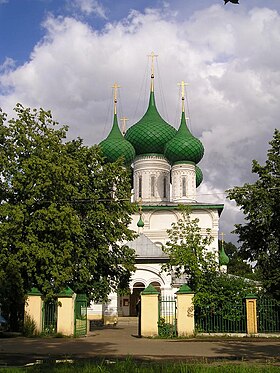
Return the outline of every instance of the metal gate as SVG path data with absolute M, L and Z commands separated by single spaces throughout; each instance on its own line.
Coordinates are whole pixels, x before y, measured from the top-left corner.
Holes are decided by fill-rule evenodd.
M 44 302 L 43 305 L 43 333 L 48 334 L 55 334 L 57 331 L 57 302 L 53 301 L 49 302 Z
M 77 337 L 81 336 L 85 336 L 87 333 L 87 298 L 85 294 L 77 294 L 75 302 L 75 307 L 74 318 L 75 328 L 74 335 Z
M 161 296 L 159 297 L 158 330 L 158 335 L 162 337 L 169 337 L 176 336 L 177 334 L 177 317 L 176 313 L 177 309 L 176 301 L 175 297 L 169 296 Z

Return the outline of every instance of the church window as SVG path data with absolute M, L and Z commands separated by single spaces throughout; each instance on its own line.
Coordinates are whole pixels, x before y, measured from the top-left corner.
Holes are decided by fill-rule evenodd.
M 167 177 L 165 176 L 163 180 L 163 198 L 167 198 Z
M 151 176 L 151 196 L 154 197 L 155 195 L 155 176 Z
M 186 196 L 186 177 L 183 177 L 182 180 L 182 196 Z
M 139 186 L 138 193 L 138 197 L 141 198 L 142 196 L 142 176 L 139 176 L 139 180 L 138 178 L 139 183 L 138 188 Z

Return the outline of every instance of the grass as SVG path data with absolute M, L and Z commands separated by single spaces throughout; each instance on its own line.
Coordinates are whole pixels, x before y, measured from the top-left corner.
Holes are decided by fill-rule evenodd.
M 241 363 L 237 364 L 227 363 L 213 363 L 208 365 L 199 363 L 167 362 L 140 362 L 129 358 L 125 361 L 111 360 L 103 360 L 100 362 L 74 362 L 50 364 L 49 363 L 30 366 L 21 368 L 17 367 L 4 368 L 0 369 L 0 373 L 34 373 L 43 372 L 72 373 L 76 372 L 83 373 L 224 373 L 263 373 L 261 372 L 269 373 L 280 372 L 280 366 L 275 366 L 270 364 L 260 365 L 262 364 Z

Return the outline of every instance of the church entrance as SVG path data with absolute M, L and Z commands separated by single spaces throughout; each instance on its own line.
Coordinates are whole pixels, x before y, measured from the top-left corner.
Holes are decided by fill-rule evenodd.
M 136 282 L 133 287 L 133 291 L 131 295 L 130 296 L 130 316 L 137 316 L 136 305 L 140 297 L 140 293 L 145 289 L 145 285 L 141 282 Z

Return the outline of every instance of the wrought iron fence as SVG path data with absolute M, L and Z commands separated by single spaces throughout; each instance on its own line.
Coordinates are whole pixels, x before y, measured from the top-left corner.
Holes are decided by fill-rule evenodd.
M 57 331 L 57 303 L 55 302 L 44 302 L 43 307 L 43 333 L 50 334 L 55 334 Z
M 266 297 L 260 297 L 257 301 L 257 315 L 258 333 L 271 333 L 280 332 L 280 303 L 273 299 Z
M 159 306 L 158 331 L 158 335 L 162 337 L 169 337 L 176 336 L 177 334 L 177 318 L 176 313 L 177 307 L 175 298 L 171 296 L 163 296 L 159 297 Z
M 233 303 L 229 305 L 212 308 L 211 306 L 199 307 L 195 306 L 195 326 L 196 332 L 215 333 L 246 333 L 246 305 L 244 301 L 240 301 L 239 303 Z

